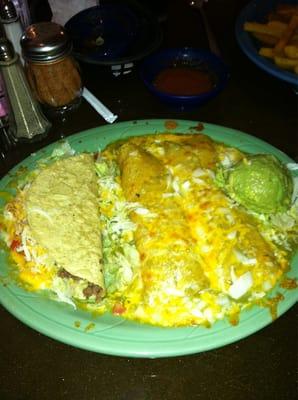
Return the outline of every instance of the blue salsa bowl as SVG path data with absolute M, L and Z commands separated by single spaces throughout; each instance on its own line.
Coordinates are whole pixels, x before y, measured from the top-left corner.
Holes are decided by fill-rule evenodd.
M 229 71 L 227 67 L 219 57 L 208 51 L 202 49 L 190 48 L 184 48 L 174 48 L 162 50 L 147 57 L 140 66 L 140 74 L 141 78 L 147 87 L 158 99 L 167 104 L 181 110 L 192 108 L 202 105 L 219 94 L 225 87 L 229 78 Z M 214 83 L 213 87 L 210 91 L 195 95 L 176 95 L 160 91 L 154 84 L 155 79 L 161 71 L 175 66 L 188 67 L 208 71 L 214 78 Z
M 265 19 L 269 12 L 275 9 L 278 4 L 297 4 L 297 0 L 266 0 L 268 1 L 253 0 L 243 8 L 238 17 L 236 23 L 235 31 L 237 40 L 240 47 L 247 57 L 259 67 L 271 75 L 297 88 L 298 88 L 298 76 L 293 72 L 282 69 L 275 65 L 273 61 L 259 55 L 258 52 L 261 45 L 249 32 L 244 31 L 243 27 L 245 22 L 255 22 L 266 23 Z

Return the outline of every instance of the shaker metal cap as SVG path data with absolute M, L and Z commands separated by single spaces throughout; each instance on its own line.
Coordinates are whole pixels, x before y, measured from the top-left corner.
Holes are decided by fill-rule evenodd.
M 18 57 L 15 52 L 14 49 L 13 44 L 6 38 L 2 37 L 1 39 L 0 37 L 0 65 L 6 65 L 15 62 Z
M 1 4 L 0 11 L 0 21 L 3 23 L 10 23 L 14 22 L 18 20 L 18 16 L 16 10 L 16 9 L 12 1 L 8 0 L 6 0 Z
M 21 38 L 21 45 L 24 59 L 40 62 L 54 61 L 67 54 L 72 50 L 72 44 L 68 36 L 62 26 L 52 22 L 43 22 L 34 24 L 27 27 Z

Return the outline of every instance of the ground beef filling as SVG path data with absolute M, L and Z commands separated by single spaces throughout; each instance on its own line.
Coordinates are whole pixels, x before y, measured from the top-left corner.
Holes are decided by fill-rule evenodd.
M 94 295 L 96 300 L 97 301 L 98 301 L 102 298 L 103 290 L 100 286 L 92 283 L 89 283 L 87 287 L 83 290 L 83 294 L 88 298 Z
M 83 293 L 87 299 L 88 299 L 93 296 L 95 297 L 96 301 L 100 301 L 102 298 L 103 293 L 103 289 L 98 285 L 88 282 L 88 283 L 87 287 L 83 289 Z M 76 281 L 82 280 L 82 279 L 74 275 L 73 275 L 64 269 L 60 269 L 58 272 L 58 276 L 61 278 L 66 279 L 70 279 L 70 278 Z
M 64 269 L 60 269 L 58 272 L 58 276 L 61 278 L 71 279 L 69 278 L 71 278 L 76 281 L 80 280 L 81 278 L 78 277 L 70 273 Z

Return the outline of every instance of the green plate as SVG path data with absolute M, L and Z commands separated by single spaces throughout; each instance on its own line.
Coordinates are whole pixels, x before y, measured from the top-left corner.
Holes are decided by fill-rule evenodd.
M 0 281 L 9 281 L 0 285 L 0 300 L 3 306 L 17 318 L 34 329 L 52 338 L 71 345 L 91 351 L 113 355 L 150 358 L 191 354 L 220 347 L 248 336 L 259 330 L 273 321 L 268 309 L 254 307 L 241 313 L 240 322 L 237 326 L 232 326 L 225 320 L 217 322 L 210 328 L 198 327 L 176 328 L 163 328 L 131 322 L 109 314 L 94 316 L 80 310 L 75 310 L 69 305 L 53 301 L 39 294 L 27 292 L 16 286 L 7 279 L 8 269 L 7 253 L 3 250 L 0 256 Z M 169 131 L 165 120 L 140 120 L 109 125 L 79 133 L 67 138 L 71 145 L 78 151 L 95 151 L 118 139 L 132 136 Z M 293 162 L 285 154 L 261 140 L 238 131 L 210 124 L 204 124 L 204 133 L 216 140 L 237 147 L 242 150 L 251 153 L 270 153 L 275 155 L 284 162 Z M 37 160 L 50 154 L 56 145 L 52 144 L 31 156 L 18 165 L 6 176 L 0 181 L 0 192 L 9 190 L 9 182 L 13 179 L 20 166 L 34 168 Z M 286 312 L 298 300 L 298 291 L 278 287 L 273 290 L 272 295 L 279 293 L 284 294 L 284 300 L 278 304 L 278 316 Z M 198 122 L 175 120 L 177 126 L 170 132 L 191 133 L 197 132 Z M 298 275 L 298 251 L 291 263 L 291 269 L 287 275 L 292 278 Z

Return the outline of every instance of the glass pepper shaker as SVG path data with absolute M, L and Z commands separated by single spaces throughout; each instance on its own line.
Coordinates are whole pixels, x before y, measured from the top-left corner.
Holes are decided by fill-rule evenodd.
M 31 25 L 26 29 L 21 38 L 21 43 L 27 77 L 35 96 L 42 105 L 48 115 L 53 116 L 62 116 L 67 112 L 76 109 L 80 103 L 82 92 L 82 81 L 80 75 L 78 66 L 71 55 L 72 48 L 72 44 L 63 28 L 58 24 L 51 22 L 42 22 Z
M 31 90 L 19 60 L 19 56 L 15 52 L 11 42 L 5 38 L 0 38 L 0 68 L 7 92 L 10 104 L 14 115 L 16 127 L 16 133 L 15 131 L 16 140 L 35 140 L 42 139 L 47 133 L 51 126 L 49 122 L 42 113 L 38 103 L 32 94 Z

